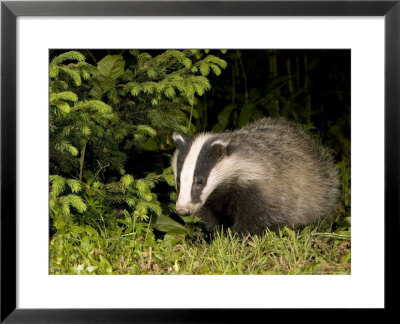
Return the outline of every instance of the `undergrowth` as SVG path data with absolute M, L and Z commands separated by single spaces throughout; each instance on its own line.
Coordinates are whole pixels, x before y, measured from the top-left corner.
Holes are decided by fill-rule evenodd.
M 190 239 L 182 240 L 157 238 L 147 224 L 138 224 L 130 235 L 112 235 L 112 233 L 99 233 L 86 227 L 83 231 L 55 236 L 50 243 L 50 274 L 57 274 L 223 274 L 350 274 L 351 250 L 350 230 L 331 232 L 324 222 L 316 225 L 310 225 L 298 232 L 285 228 L 277 233 L 268 231 L 262 236 L 252 236 L 241 237 L 234 235 L 229 231 L 225 234 L 218 232 L 214 234 L 211 240 L 206 240 L 199 231 Z M 340 224 L 344 228 L 348 228 L 348 218 Z

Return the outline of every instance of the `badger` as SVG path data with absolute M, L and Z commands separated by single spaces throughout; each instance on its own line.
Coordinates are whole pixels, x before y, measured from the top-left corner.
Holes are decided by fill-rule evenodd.
M 300 124 L 281 119 L 263 118 L 238 130 L 221 133 L 201 133 L 192 137 L 174 132 L 172 138 L 176 148 L 172 158 L 172 163 L 177 191 L 176 212 L 180 215 L 196 214 L 202 221 L 206 230 L 210 232 L 221 227 L 240 234 L 261 235 L 268 229 L 274 231 L 285 226 L 299 228 L 309 223 L 314 222 L 331 213 L 337 205 L 339 194 L 339 174 L 331 154 L 304 132 Z

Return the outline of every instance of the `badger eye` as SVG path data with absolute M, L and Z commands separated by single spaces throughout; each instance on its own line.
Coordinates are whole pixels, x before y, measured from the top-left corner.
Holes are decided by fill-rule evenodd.
M 197 179 L 196 177 L 195 183 L 198 185 L 203 185 L 204 183 L 205 182 L 203 177 L 198 177 Z

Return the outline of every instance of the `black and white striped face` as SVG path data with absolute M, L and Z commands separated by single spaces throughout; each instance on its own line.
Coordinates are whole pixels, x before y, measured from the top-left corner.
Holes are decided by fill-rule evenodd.
M 172 161 L 178 198 L 176 204 L 176 210 L 179 215 L 188 215 L 197 212 L 204 204 L 208 197 L 222 180 L 222 178 L 216 170 L 216 166 L 223 160 L 227 153 L 227 147 L 228 143 L 221 140 L 210 134 L 201 134 L 194 138 L 190 138 L 184 135 L 174 133 L 173 138 L 176 148 Z

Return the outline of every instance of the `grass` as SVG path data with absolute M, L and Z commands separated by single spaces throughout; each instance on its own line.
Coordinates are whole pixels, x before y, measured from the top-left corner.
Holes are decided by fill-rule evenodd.
M 50 245 L 50 274 L 57 274 L 217 274 L 236 274 L 240 275 L 255 274 L 350 274 L 351 250 L 350 232 L 341 232 L 337 234 L 330 232 L 323 232 L 324 224 L 309 225 L 301 231 L 293 231 L 287 228 L 278 233 L 272 232 L 267 232 L 262 237 L 254 236 L 241 238 L 231 233 L 226 234 L 216 233 L 213 239 L 209 242 L 200 237 L 190 240 L 182 240 L 176 243 L 166 240 L 154 239 L 152 232 L 145 237 L 139 236 L 130 239 L 126 237 L 108 239 L 107 243 L 100 240 L 77 239 L 71 250 L 65 248 L 65 244 L 61 249 L 57 248 L 57 235 L 52 239 Z
M 210 244 L 204 242 L 187 243 L 179 245 L 179 252 L 176 256 L 176 267 L 170 272 L 193 274 L 292 274 L 350 274 L 349 256 L 350 248 L 350 241 L 336 241 L 331 238 L 323 238 L 317 234 L 311 232 L 311 227 L 299 233 L 286 229 L 281 234 L 267 233 L 261 237 L 246 237 L 242 239 L 231 235 L 225 236 L 218 234 Z M 149 273 L 163 273 L 163 269 L 157 266 L 157 271 L 149 271 Z

